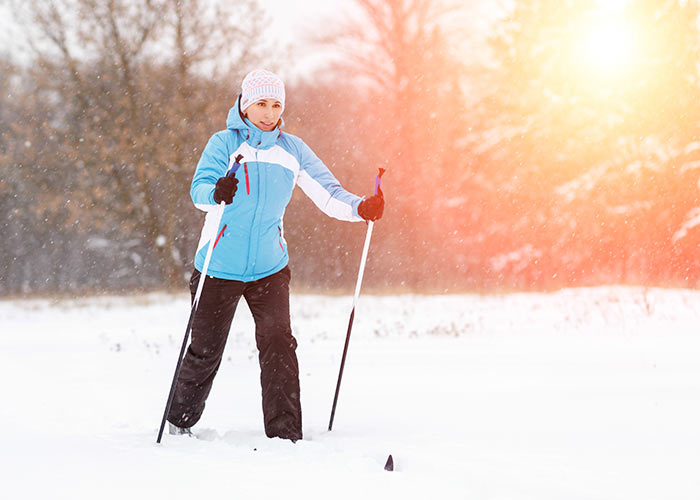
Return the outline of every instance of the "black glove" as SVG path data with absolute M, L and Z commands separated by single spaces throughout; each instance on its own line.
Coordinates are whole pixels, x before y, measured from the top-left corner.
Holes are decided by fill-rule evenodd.
M 379 187 L 378 193 L 362 201 L 358 207 L 358 213 L 365 221 L 376 221 L 382 217 L 384 209 L 384 199 L 382 190 Z
M 237 190 L 238 179 L 234 177 L 221 177 L 217 181 L 213 196 L 215 203 L 220 204 L 222 200 L 227 204 L 231 204 Z

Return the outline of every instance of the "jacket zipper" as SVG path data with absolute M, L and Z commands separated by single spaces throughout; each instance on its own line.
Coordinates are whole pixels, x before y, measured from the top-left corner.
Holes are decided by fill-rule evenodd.
M 255 215 L 257 212 L 260 201 L 260 180 L 258 177 L 257 188 L 258 191 L 255 202 L 255 207 L 253 211 L 253 217 L 251 222 L 250 233 L 253 237 L 253 228 L 254 230 L 256 220 Z M 249 240 L 247 258 L 245 269 L 246 274 L 253 273 L 254 265 L 251 268 L 251 257 L 255 259 L 255 255 L 251 256 L 251 246 L 252 244 Z M 250 194 L 249 178 L 249 174 L 246 161 L 244 164 L 244 170 L 246 178 L 246 184 L 247 194 Z M 254 158 L 256 162 L 258 158 L 258 152 L 257 148 L 254 148 Z M 260 169 L 257 169 L 258 175 L 259 178 Z

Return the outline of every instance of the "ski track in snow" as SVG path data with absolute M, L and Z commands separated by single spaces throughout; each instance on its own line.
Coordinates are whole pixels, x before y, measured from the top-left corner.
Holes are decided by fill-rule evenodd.
M 564 290 L 549 294 L 417 296 L 362 296 L 359 301 L 333 432 L 327 428 L 352 298 L 292 294 L 292 322 L 299 349 L 305 439 L 295 444 L 263 436 L 258 369 L 251 315 L 242 301 L 203 419 L 193 428 L 199 439 L 165 435 L 159 446 L 155 440 L 189 312 L 187 295 L 152 294 L 135 297 L 103 297 L 68 301 L 30 300 L 0 301 L 1 348 L 0 353 L 0 494 L 6 499 L 241 498 L 313 498 L 616 499 L 700 499 L 700 363 L 700 291 L 599 287 Z M 382 470 L 390 452 L 394 456 L 395 472 Z

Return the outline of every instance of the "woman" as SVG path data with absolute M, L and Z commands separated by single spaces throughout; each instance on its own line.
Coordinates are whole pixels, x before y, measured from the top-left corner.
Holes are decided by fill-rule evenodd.
M 191 196 L 196 207 L 208 212 L 195 258 L 195 269 L 189 284 L 193 299 L 196 291 L 208 245 L 215 244 L 192 328 L 192 338 L 182 364 L 168 418 L 171 434 L 190 434 L 190 429 L 200 418 L 221 360 L 225 344 L 238 301 L 244 296 L 255 320 L 261 379 L 265 435 L 294 441 L 302 439 L 302 425 L 296 341 L 291 331 L 289 308 L 289 260 L 282 222 L 283 215 L 295 185 L 299 185 L 318 207 L 330 216 L 347 221 L 377 220 L 383 215 L 384 201 L 382 193 L 364 199 L 346 191 L 307 145 L 298 137 L 282 132 L 285 91 L 283 83 L 277 75 L 264 70 L 254 70 L 243 79 L 241 92 L 227 119 L 227 129 L 212 136 L 203 152 L 192 181 Z M 226 203 L 218 234 L 213 210 L 222 200 Z M 241 167 L 230 177 L 225 176 L 240 155 Z

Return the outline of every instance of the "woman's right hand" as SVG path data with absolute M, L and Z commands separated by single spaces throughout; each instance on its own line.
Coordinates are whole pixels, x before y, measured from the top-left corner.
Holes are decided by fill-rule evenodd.
M 220 204 L 222 200 L 227 204 L 231 204 L 237 190 L 238 179 L 234 177 L 220 177 L 216 184 L 213 196 L 215 203 Z

